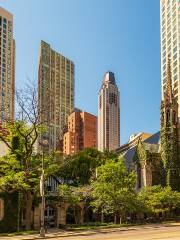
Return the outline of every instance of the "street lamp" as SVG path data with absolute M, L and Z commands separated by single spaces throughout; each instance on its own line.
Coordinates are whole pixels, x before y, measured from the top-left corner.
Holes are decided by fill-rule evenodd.
M 40 181 L 40 192 L 42 200 L 41 209 L 41 222 L 40 237 L 45 237 L 44 215 L 45 207 L 45 200 L 44 185 L 44 147 L 48 145 L 48 140 L 43 140 L 40 144 L 42 147 L 42 171 Z

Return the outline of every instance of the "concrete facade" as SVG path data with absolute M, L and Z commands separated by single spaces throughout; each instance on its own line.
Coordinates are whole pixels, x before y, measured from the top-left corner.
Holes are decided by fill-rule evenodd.
M 15 92 L 15 41 L 13 38 L 13 15 L 1 7 L 0 8 L 0 122 L 4 122 L 8 120 L 13 120 L 14 118 L 14 108 L 15 102 L 14 98 Z
M 38 90 L 39 112 L 41 121 L 47 128 L 47 132 L 46 137 L 48 138 L 49 146 L 49 151 L 56 150 L 59 144 L 59 141 L 63 138 L 63 134 L 64 128 L 67 123 L 68 116 L 74 108 L 74 69 L 75 67 L 73 62 L 67 58 L 52 49 L 48 43 L 41 41 L 40 50 L 39 64 L 38 79 Z
M 102 151 L 107 150 L 115 150 L 119 148 L 120 144 L 120 110 L 119 97 L 119 93 L 118 88 L 115 81 L 114 73 L 110 72 L 107 72 L 104 77 L 103 81 L 98 97 L 98 150 Z
M 161 31 L 161 83 L 162 101 L 164 98 L 164 94 L 166 90 L 167 76 L 167 70 L 168 58 L 172 59 L 171 60 L 171 64 L 172 84 L 172 88 L 174 91 L 174 95 L 178 102 L 179 107 L 178 111 L 178 115 L 179 121 L 180 123 L 180 30 L 179 32 L 180 26 L 180 1 L 178 0 L 160 0 L 160 13 L 161 21 L 160 25 Z
M 60 203 L 56 203 L 53 205 L 56 212 L 55 221 L 55 227 L 59 228 L 60 227 L 65 226 L 67 223 L 67 219 L 66 221 L 67 215 L 67 211 L 70 206 L 71 208 L 71 205 L 69 203 L 65 202 L 58 202 Z M 33 216 L 33 223 L 32 221 L 35 230 L 39 230 L 40 229 L 41 215 L 41 204 L 34 209 Z M 77 208 L 78 206 L 80 210 L 80 216 L 78 219 L 78 224 L 83 224 L 84 220 L 84 204 L 83 202 L 79 202 L 81 203 L 77 204 Z

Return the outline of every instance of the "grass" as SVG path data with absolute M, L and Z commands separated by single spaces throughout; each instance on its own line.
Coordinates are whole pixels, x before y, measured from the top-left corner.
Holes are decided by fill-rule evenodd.
M 152 224 L 154 223 L 140 222 L 142 223 L 127 223 L 119 224 L 109 223 L 93 222 L 89 222 L 81 225 L 72 224 L 66 225 L 65 231 L 66 230 L 74 231 L 93 230 L 103 229 L 112 228 L 116 228 L 127 227 L 136 226 Z M 11 237 L 21 235 L 25 235 L 23 236 L 34 234 L 38 234 L 39 232 L 40 231 L 31 230 L 29 231 L 24 231 L 9 233 L 0 233 L 0 237 L 6 236 Z M 178 221 L 168 220 L 167 221 L 163 221 L 160 223 L 166 224 L 170 223 L 174 223 Z M 156 224 L 155 222 L 154 224 Z
M 116 228 L 123 227 L 142 225 L 142 223 L 135 224 L 129 223 L 120 224 L 108 223 L 92 222 L 91 224 L 91 222 L 86 224 L 80 225 L 67 225 L 68 229 L 71 230 L 91 230 L 96 229 L 111 228 Z
M 39 232 L 34 230 L 30 230 L 28 231 L 22 231 L 10 233 L 0 233 L 0 237 L 6 236 L 11 237 L 21 235 L 27 235 L 36 234 Z
M 81 225 L 71 224 L 72 225 L 67 225 L 67 230 L 75 230 L 73 231 L 80 230 L 91 230 L 107 228 L 116 228 L 127 227 L 136 226 L 152 224 L 158 224 L 160 223 L 165 224 L 177 222 L 174 220 L 163 220 L 165 221 L 153 222 L 148 222 L 142 221 L 144 222 L 128 223 L 119 224 L 109 223 L 93 222 L 86 223 Z

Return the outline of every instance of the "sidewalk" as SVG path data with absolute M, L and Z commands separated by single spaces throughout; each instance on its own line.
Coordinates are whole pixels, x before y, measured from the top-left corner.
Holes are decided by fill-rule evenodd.
M 166 227 L 169 226 L 180 226 L 180 223 L 166 223 L 162 224 L 148 224 L 144 225 L 127 227 L 111 228 L 105 228 L 90 230 L 78 230 L 70 231 L 72 230 L 67 231 L 58 229 L 49 229 L 46 235 L 45 239 L 61 238 L 63 239 L 67 237 L 80 236 L 87 236 L 99 233 L 110 233 L 122 231 L 129 231 L 137 229 L 160 228 Z M 39 236 L 39 234 L 31 234 L 33 235 L 28 235 L 12 236 L 8 236 L 2 237 L 0 235 L 0 240 L 12 240 L 10 239 L 17 240 L 27 240 L 44 239 Z

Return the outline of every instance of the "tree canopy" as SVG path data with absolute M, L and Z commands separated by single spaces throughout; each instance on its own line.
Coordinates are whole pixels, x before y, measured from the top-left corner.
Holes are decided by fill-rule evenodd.
M 111 212 L 116 214 L 117 212 L 121 215 L 125 214 L 126 212 L 135 210 L 135 206 L 133 201 L 136 196 L 135 189 L 136 176 L 134 172 L 129 173 L 126 168 L 124 164 L 124 160 L 122 158 L 116 162 L 112 161 L 108 161 L 97 169 L 97 179 L 92 184 L 92 192 L 93 198 L 92 205 L 97 212 L 99 210 L 105 213 Z
M 171 187 L 163 187 L 159 185 L 155 185 L 155 186 L 144 187 L 139 193 L 138 195 L 138 199 L 142 204 L 141 203 L 143 211 L 145 212 L 153 214 L 161 213 L 166 212 L 171 212 L 175 209 L 179 207 L 180 207 L 180 193 L 171 189 Z
M 112 159 L 118 159 L 117 154 L 110 152 L 108 152 L 102 153 L 97 150 L 92 148 L 88 148 L 72 156 L 67 156 L 63 161 L 60 167 L 59 172 L 59 176 L 67 180 L 71 179 L 77 187 L 79 184 L 80 186 L 90 184 L 91 179 L 96 177 L 96 171 L 97 167 Z

